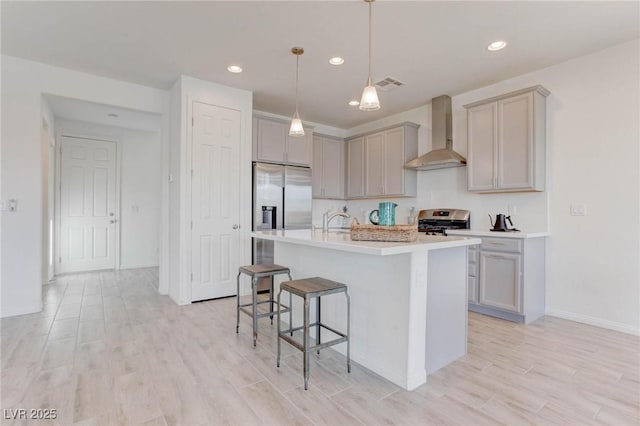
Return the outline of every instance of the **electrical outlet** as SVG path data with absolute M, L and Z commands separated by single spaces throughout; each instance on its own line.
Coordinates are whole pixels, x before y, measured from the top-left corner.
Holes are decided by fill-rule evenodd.
M 570 215 L 573 216 L 586 216 L 586 205 L 584 204 L 573 204 L 573 202 L 570 206 Z

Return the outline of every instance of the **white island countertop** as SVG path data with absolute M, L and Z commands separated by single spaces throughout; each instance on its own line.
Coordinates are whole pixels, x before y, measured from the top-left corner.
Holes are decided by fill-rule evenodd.
M 516 239 L 524 239 L 546 237 L 550 235 L 550 233 L 545 231 L 539 232 L 516 231 L 512 232 L 496 232 L 485 229 L 453 229 L 447 230 L 447 234 L 456 236 L 479 237 L 511 238 Z
M 474 245 L 480 244 L 481 240 L 477 238 L 430 236 L 420 234 L 415 242 L 389 242 L 367 241 L 352 241 L 349 232 L 332 231 L 326 232 L 319 230 L 304 229 L 306 230 L 269 230 L 252 232 L 251 236 L 262 239 L 337 250 L 349 252 L 383 256 L 418 252 Z

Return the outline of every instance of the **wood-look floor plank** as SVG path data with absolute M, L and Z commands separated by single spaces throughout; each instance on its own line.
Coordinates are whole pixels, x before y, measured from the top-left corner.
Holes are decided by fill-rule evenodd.
M 281 368 L 276 368 L 276 328 L 266 317 L 259 320 L 258 347 L 252 345 L 250 317 L 241 314 L 240 334 L 235 333 L 235 298 L 228 298 L 179 307 L 157 292 L 158 273 L 156 267 L 137 270 L 107 271 L 63 276 L 43 288 L 43 313 L 0 319 L 1 383 L 2 408 L 56 408 L 59 414 L 53 425 L 219 425 L 292 424 L 501 425 L 581 425 L 604 424 L 622 426 L 640 424 L 640 338 L 633 336 L 547 316 L 527 326 L 469 312 L 468 354 L 429 376 L 428 383 L 409 393 L 353 362 L 351 375 L 346 373 L 346 357 L 329 348 L 312 357 L 309 391 L 302 390 L 302 353 L 284 342 Z M 3 419 L 3 425 L 48 424 L 42 421 Z

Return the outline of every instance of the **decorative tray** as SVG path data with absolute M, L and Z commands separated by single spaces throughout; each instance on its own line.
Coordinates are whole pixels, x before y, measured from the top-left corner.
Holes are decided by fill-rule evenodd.
M 418 228 L 417 224 L 411 225 L 402 225 L 384 226 L 368 224 L 361 225 L 355 220 L 351 223 L 350 230 L 350 236 L 353 241 L 369 241 L 392 242 L 412 242 L 416 240 L 418 236 Z

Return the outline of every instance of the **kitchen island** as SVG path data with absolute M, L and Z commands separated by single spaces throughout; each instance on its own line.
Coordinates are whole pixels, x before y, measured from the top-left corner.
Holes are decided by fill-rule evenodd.
M 294 279 L 318 276 L 347 284 L 351 300 L 351 357 L 355 361 L 407 390 L 412 390 L 426 382 L 427 375 L 466 354 L 467 332 L 467 246 L 479 244 L 481 240 L 474 238 L 430 236 L 421 235 L 417 241 L 409 243 L 360 241 L 352 241 L 348 232 L 324 232 L 317 230 L 271 230 L 251 233 L 252 237 L 275 241 L 275 263 L 288 266 Z M 346 317 L 346 301 L 340 297 L 325 297 L 322 302 L 322 322 L 338 329 L 343 329 Z M 294 326 L 300 325 L 302 308 L 294 298 Z M 345 344 L 334 347 L 344 354 Z

